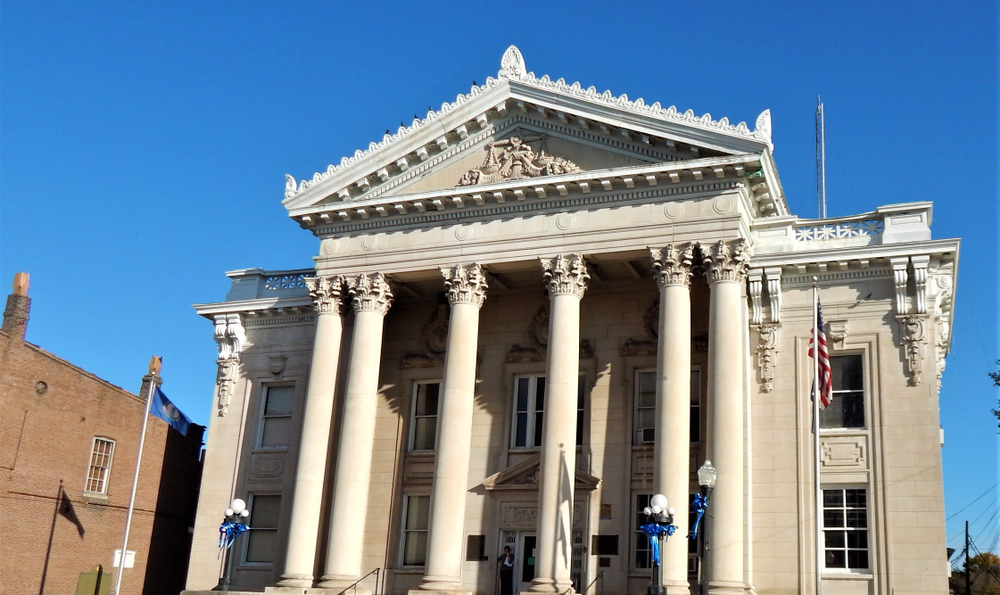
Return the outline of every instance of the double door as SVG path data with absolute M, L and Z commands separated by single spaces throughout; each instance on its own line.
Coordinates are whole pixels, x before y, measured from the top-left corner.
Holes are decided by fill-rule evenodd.
M 500 556 L 504 546 L 510 547 L 514 557 L 513 588 L 515 594 L 528 591 L 535 576 L 535 567 L 537 538 L 535 532 L 521 531 L 501 531 Z M 574 588 L 577 592 L 581 588 L 582 574 L 582 564 L 585 553 L 582 543 L 582 533 L 578 531 L 573 531 L 573 555 L 571 572 Z

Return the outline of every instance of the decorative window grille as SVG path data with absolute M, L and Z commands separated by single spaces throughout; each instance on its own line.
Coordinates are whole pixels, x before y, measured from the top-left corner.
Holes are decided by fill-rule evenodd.
M 431 451 L 435 450 L 437 420 L 441 383 L 437 381 L 414 383 L 411 412 L 411 423 L 409 441 L 409 447 L 411 451 Z
M 269 386 L 264 388 L 264 400 L 258 445 L 261 448 L 281 448 L 289 446 L 291 437 L 292 413 L 295 397 L 295 386 Z
M 430 495 L 404 495 L 403 543 L 402 552 L 402 565 L 410 567 L 425 565 L 426 559 Z
M 821 428 L 865 428 L 864 360 L 861 354 L 830 356 L 833 381 L 833 402 L 820 413 Z
M 85 491 L 89 493 L 107 494 L 109 475 L 112 463 L 115 444 L 114 440 L 105 438 L 95 437 L 92 444 L 91 458 L 86 481 Z
M 281 502 L 281 495 L 271 495 L 251 494 L 249 506 L 251 512 L 248 522 L 250 528 L 247 534 L 245 562 L 253 564 L 270 564 L 274 562 L 278 554 L 278 546 L 277 539 Z
M 884 231 L 884 221 L 880 219 L 872 219 L 870 220 L 858 220 L 812 226 L 800 226 L 795 228 L 795 241 L 805 241 L 824 240 L 882 235 Z
M 307 287 L 305 280 L 306 274 L 301 273 L 297 274 L 290 274 L 269 276 L 265 278 L 265 290 L 275 291 L 295 289 L 302 289 Z
M 823 489 L 823 518 L 825 553 L 825 568 L 830 570 L 865 571 L 869 569 L 869 551 L 866 490 L 850 488 Z
M 526 375 L 515 377 L 511 437 L 511 448 L 536 448 L 541 446 L 544 413 L 545 385 L 545 375 Z M 576 428 L 576 445 L 583 445 L 585 414 L 585 375 L 580 375 L 578 385 L 577 419 Z

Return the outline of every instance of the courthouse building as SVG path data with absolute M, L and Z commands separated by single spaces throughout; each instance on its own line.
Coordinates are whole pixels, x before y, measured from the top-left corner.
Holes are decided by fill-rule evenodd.
M 496 592 L 502 547 L 514 551 L 513 591 L 643 594 L 650 582 L 651 550 L 639 528 L 652 493 L 663 492 L 678 512 L 662 558 L 668 594 L 695 592 L 704 578 L 709 593 L 814 594 L 818 570 L 824 594 L 942 593 L 947 587 L 938 393 L 949 345 L 959 240 L 931 238 L 931 202 L 885 205 L 855 216 L 815 220 L 790 214 L 772 154 L 770 112 L 763 112 L 752 128 L 531 74 L 515 46 L 503 55 L 500 74 L 306 181 L 287 178 L 284 203 L 291 218 L 318 238 L 314 270 L 233 270 L 226 300 L 195 307 L 214 324 L 219 370 L 187 588 L 206 590 L 218 583 L 217 528 L 232 497 L 249 501 L 251 530 L 233 548 L 233 576 L 238 589 L 296 593 Z M 816 279 L 831 352 L 835 400 L 821 418 L 822 535 L 817 540 L 810 396 L 812 360 L 807 356 Z M 689 502 L 699 489 L 696 471 L 708 458 L 719 472 L 709 509 L 707 557 L 690 539 Z

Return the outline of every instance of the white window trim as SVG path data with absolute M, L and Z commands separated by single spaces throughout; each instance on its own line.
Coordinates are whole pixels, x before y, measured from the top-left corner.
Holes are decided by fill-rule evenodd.
M 397 561 L 397 568 L 405 570 L 409 570 L 422 569 L 426 568 L 426 563 L 421 565 L 409 565 L 404 563 L 405 553 L 406 538 L 408 531 L 406 527 L 409 511 L 409 500 L 413 497 L 423 497 L 430 498 L 430 494 L 410 493 L 404 493 L 402 501 L 402 514 L 400 517 L 400 534 Z M 429 514 L 428 516 L 428 528 L 421 530 L 414 530 L 412 532 L 421 531 L 429 535 Z M 425 560 L 427 557 L 428 553 L 425 549 Z M 427 544 L 429 547 L 429 539 Z
M 641 409 L 649 409 L 639 407 L 639 399 L 640 377 L 641 374 L 650 372 L 654 373 L 654 382 L 655 378 L 656 368 L 645 367 L 641 368 L 635 368 L 633 372 L 633 413 L 632 434 L 633 446 L 640 446 L 655 443 L 652 441 L 644 441 L 641 436 L 641 431 L 638 425 L 640 417 L 639 414 Z M 655 417 L 655 397 L 652 409 Z M 655 427 L 655 419 L 654 420 L 654 429 Z
M 866 434 L 872 431 L 875 413 L 872 407 L 877 387 L 872 380 L 873 376 L 870 368 L 872 360 L 868 343 L 850 346 L 829 355 L 831 359 L 839 356 L 860 356 L 861 360 L 863 384 L 862 392 L 863 396 L 863 405 L 864 425 L 860 427 L 849 428 L 845 427 L 820 427 L 820 435 L 857 435 Z M 812 405 L 809 399 L 813 385 L 813 359 L 806 357 L 808 366 L 806 376 L 808 383 L 806 390 L 807 403 L 811 410 Z M 834 390 L 834 397 L 836 400 L 838 392 Z M 840 392 L 854 392 L 856 391 L 838 391 Z
M 279 498 L 279 519 L 278 526 L 272 529 L 267 527 L 268 530 L 275 530 L 277 544 L 277 536 L 281 526 L 280 511 L 280 507 L 284 505 L 282 501 L 283 497 L 282 492 L 253 492 L 247 495 L 248 502 L 247 507 L 252 513 L 246 520 L 249 527 L 242 539 L 243 543 L 240 547 L 239 565 L 237 566 L 257 569 L 264 568 L 273 568 L 276 560 L 269 562 L 253 562 L 247 561 L 251 532 L 255 530 L 250 524 L 257 497 L 265 496 L 267 497 L 276 496 Z M 275 550 L 276 558 L 281 555 L 280 547 Z
M 544 372 L 539 373 L 529 373 L 515 374 L 512 383 L 512 394 L 510 416 L 510 426 L 509 447 L 513 450 L 523 451 L 538 450 L 542 444 L 534 444 L 536 408 L 537 382 L 539 378 L 547 378 Z M 527 419 L 525 439 L 526 444 L 522 446 L 516 445 L 517 425 L 516 421 L 518 412 L 517 406 L 518 382 L 520 378 L 528 378 L 529 382 L 528 391 L 528 400 Z
M 859 578 L 873 575 L 874 542 L 874 530 L 872 526 L 871 501 L 871 490 L 868 486 L 859 484 L 835 484 L 831 485 L 822 485 L 820 490 L 835 490 L 860 489 L 865 491 L 866 501 L 865 509 L 868 539 L 867 551 L 869 566 L 863 569 L 839 568 L 826 568 L 826 554 L 825 537 L 826 529 L 821 513 L 822 531 L 824 536 L 823 553 L 823 565 L 822 574 L 824 578 L 831 577 L 846 577 Z
M 117 444 L 115 440 L 107 437 L 99 436 L 93 436 L 87 464 L 87 473 L 85 477 L 84 494 L 91 494 L 107 495 L 110 481 L 110 475 L 114 461 L 114 456 Z M 93 465 L 94 452 L 97 445 L 98 440 L 112 444 L 109 458 L 108 465 L 104 470 L 104 476 L 102 479 L 102 490 L 98 491 L 88 490 L 90 479 L 90 472 Z
M 632 416 L 632 446 L 637 447 L 654 444 L 652 441 L 642 441 L 638 426 L 640 408 L 638 394 L 640 384 L 639 377 L 640 373 L 656 372 L 656 367 L 635 367 L 633 371 L 632 394 L 633 407 Z M 699 441 L 692 440 L 690 444 L 700 444 L 703 438 L 701 408 L 701 396 L 703 383 L 701 366 L 691 366 L 691 373 L 692 377 L 696 374 L 698 378 L 698 384 L 691 383 L 691 400 L 689 412 L 696 407 L 699 409 L 698 423 L 699 427 Z
M 263 384 L 261 387 L 261 395 L 260 402 L 257 408 L 258 412 L 257 418 L 259 423 L 258 424 L 254 446 L 254 450 L 279 451 L 286 451 L 292 446 L 291 443 L 294 438 L 294 428 L 290 427 L 289 440 L 289 444 L 281 446 L 264 446 L 262 443 L 265 425 L 265 415 L 268 393 L 271 388 L 293 388 L 293 401 L 292 412 L 287 416 L 290 421 L 290 426 L 293 422 L 294 418 L 295 401 L 298 397 L 296 383 L 283 382 L 281 383 Z M 270 416 L 276 418 L 285 416 Z
M 640 490 L 631 492 L 630 513 L 630 520 L 629 547 L 628 551 L 629 555 L 629 561 L 628 568 L 630 573 L 648 573 L 652 567 L 652 561 L 648 567 L 638 567 L 636 564 L 637 553 L 636 544 L 636 537 L 639 533 L 639 526 L 637 516 L 640 510 L 638 507 L 638 498 L 642 496 L 650 497 L 655 493 L 652 491 L 644 491 Z
M 416 409 L 419 386 L 430 384 L 439 384 L 438 403 L 438 409 L 434 416 L 436 421 L 435 426 L 439 420 L 443 385 L 443 379 L 414 379 L 412 383 L 410 405 L 410 414 L 408 435 L 407 442 L 407 451 L 418 453 L 431 453 L 437 451 L 437 437 L 438 433 L 435 429 L 435 443 L 433 449 L 415 449 L 414 444 L 416 433 Z M 425 418 L 432 416 L 421 416 Z

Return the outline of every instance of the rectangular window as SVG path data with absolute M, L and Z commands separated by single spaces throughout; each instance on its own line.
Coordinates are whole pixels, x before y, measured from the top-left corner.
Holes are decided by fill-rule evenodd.
M 651 548 L 648 536 L 640 531 L 639 527 L 643 525 L 647 520 L 643 511 L 649 505 L 652 494 L 637 494 L 634 496 L 633 523 L 632 529 L 633 533 L 633 570 L 640 570 L 652 568 Z
M 634 445 L 651 444 L 655 441 L 655 394 L 656 370 L 637 370 L 635 374 Z M 695 443 L 700 442 L 700 370 L 692 368 L 690 383 L 691 396 L 690 423 L 690 442 Z
M 833 400 L 831 404 L 820 412 L 821 428 L 865 428 L 864 399 L 864 381 L 863 358 L 861 354 L 830 356 L 832 375 Z
M 866 489 L 843 488 L 823 490 L 823 517 L 825 552 L 825 568 L 852 571 L 867 571 L 869 567 L 869 554 Z
M 260 435 L 258 446 L 262 448 L 277 448 L 286 447 L 290 444 L 292 420 L 292 411 L 295 399 L 295 386 L 269 386 L 264 389 L 264 403 L 262 415 Z
M 90 463 L 86 482 L 85 491 L 89 493 L 107 494 L 109 475 L 113 457 L 115 441 L 105 438 L 96 437 L 93 439 Z
M 439 396 L 441 384 L 438 380 L 429 382 L 414 382 L 411 414 L 410 451 L 433 451 L 435 446 Z
M 280 495 L 257 495 L 251 494 L 249 506 L 250 514 L 248 521 L 249 530 L 247 534 L 247 540 L 245 562 L 250 563 L 273 563 L 277 555 L 277 538 L 281 499 Z
M 403 543 L 402 566 L 425 566 L 426 557 L 430 495 L 404 495 Z
M 514 407 L 512 417 L 511 448 L 533 448 L 540 447 L 542 442 L 543 419 L 545 392 L 545 375 L 528 375 L 514 377 Z M 586 390 L 585 375 L 580 375 L 578 385 L 576 440 L 578 446 L 583 444 L 585 413 L 585 396 Z

